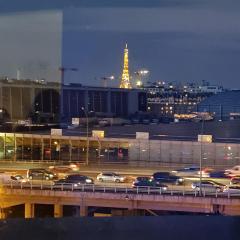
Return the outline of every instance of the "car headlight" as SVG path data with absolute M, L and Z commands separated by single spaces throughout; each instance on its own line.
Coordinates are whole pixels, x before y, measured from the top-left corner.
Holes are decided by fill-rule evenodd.
M 49 177 L 53 177 L 55 175 L 51 174 L 50 173 Z
M 161 188 L 165 191 L 167 190 L 167 187 L 165 187 Z
M 92 180 L 90 179 L 86 179 L 86 183 L 92 183 Z
M 179 178 L 179 182 L 183 182 L 184 179 L 183 178 Z

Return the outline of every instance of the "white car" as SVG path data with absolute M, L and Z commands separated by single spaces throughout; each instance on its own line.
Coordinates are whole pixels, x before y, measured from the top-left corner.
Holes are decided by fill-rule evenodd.
M 240 194 L 240 186 L 226 186 L 223 190 L 224 193 L 235 194 Z
M 236 165 L 238 166 L 234 166 L 234 167 L 230 169 L 226 169 L 225 172 L 227 175 L 232 177 L 236 176 L 240 176 L 240 165 Z
M 105 173 L 101 173 L 97 176 L 97 180 L 101 182 L 114 182 L 118 183 L 122 182 L 121 183 L 125 181 L 126 179 L 126 178 L 115 173 L 109 172 L 103 172 Z

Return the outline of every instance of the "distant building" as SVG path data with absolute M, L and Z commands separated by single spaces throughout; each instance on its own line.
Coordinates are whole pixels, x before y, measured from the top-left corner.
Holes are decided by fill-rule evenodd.
M 147 98 L 144 90 L 136 89 L 105 88 L 101 87 L 89 87 L 78 84 L 74 84 L 64 85 L 61 90 L 60 83 L 28 80 L 0 80 L 0 106 L 2 121 L 14 121 L 30 119 L 34 122 L 59 122 L 60 119 L 65 122 L 71 122 L 71 118 L 76 117 L 84 116 L 84 113 L 81 108 L 83 107 L 87 111 L 91 111 L 103 116 L 122 117 L 128 117 L 129 115 L 139 111 L 146 111 L 147 107 Z M 59 93 L 63 96 L 61 101 Z M 62 104 L 62 109 L 60 109 L 60 101 Z
M 223 91 L 223 88 L 221 86 L 217 86 L 211 85 L 209 86 L 200 86 L 199 89 L 200 87 L 200 92 L 205 93 L 211 93 L 215 94 L 219 93 Z
M 231 117 L 239 115 L 240 111 L 240 90 L 235 90 L 233 91 L 228 91 L 220 93 L 217 94 L 205 99 L 205 100 L 200 103 L 199 104 L 197 109 L 201 112 L 202 111 L 214 113 L 215 117 L 215 119 L 222 120 L 226 120 L 231 119 Z
M 149 86 L 145 86 L 144 88 L 147 92 L 148 110 L 154 114 L 160 117 L 168 117 L 173 118 L 174 114 L 185 114 L 190 113 L 197 110 L 197 106 L 200 102 L 216 93 L 223 91 L 223 88 L 219 86 L 211 86 L 207 81 L 203 81 L 201 86 L 195 83 L 189 83 L 184 85 L 180 84 L 168 83 L 161 81 L 159 82 L 153 83 Z

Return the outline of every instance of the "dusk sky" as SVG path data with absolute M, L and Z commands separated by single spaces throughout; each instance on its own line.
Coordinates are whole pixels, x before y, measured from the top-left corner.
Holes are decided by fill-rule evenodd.
M 141 68 L 147 68 L 150 72 L 150 81 L 164 80 L 168 82 L 174 81 L 181 82 L 201 81 L 203 79 L 208 80 L 213 84 L 221 84 L 227 87 L 240 88 L 239 78 L 240 74 L 240 29 L 239 25 L 240 19 L 240 1 L 236 0 L 181 0 L 143 1 L 139 0 L 117 1 L 96 1 L 52 0 L 33 4 L 30 0 L 12 1 L 5 3 L 0 3 L 0 19 L 15 19 L 15 24 L 2 26 L 0 21 L 0 27 L 1 33 L 0 37 L 1 49 L 6 54 L 0 55 L 0 76 L 3 70 L 5 75 L 14 75 L 13 67 L 9 66 L 7 71 L 1 67 L 5 57 L 8 53 L 8 65 L 14 64 L 16 55 L 26 63 L 30 55 L 34 52 L 35 61 L 45 62 L 45 73 L 47 80 L 56 80 L 59 76 L 46 73 L 55 69 L 61 60 L 64 67 L 77 67 L 80 71 L 66 73 L 66 81 L 81 83 L 87 85 L 100 85 L 100 77 L 112 75 L 120 77 L 123 58 L 123 51 L 125 40 L 129 44 L 130 74 Z M 32 48 L 36 47 L 35 51 L 23 51 L 26 47 L 24 38 L 17 39 L 19 33 L 15 32 L 16 27 L 28 32 L 33 31 L 34 24 L 19 25 L 18 16 L 24 14 L 26 22 L 32 22 L 34 13 L 45 17 L 38 27 L 43 31 L 35 42 L 36 35 L 32 34 L 29 40 L 33 39 Z M 18 53 L 14 53 L 8 45 L 9 39 L 1 37 L 3 32 L 10 31 L 9 38 L 13 39 L 14 34 L 16 34 L 15 42 L 23 49 Z M 37 75 L 38 68 L 32 68 L 30 76 Z M 62 31 L 62 40 L 59 36 L 59 31 Z M 117 78 L 113 85 L 118 86 Z

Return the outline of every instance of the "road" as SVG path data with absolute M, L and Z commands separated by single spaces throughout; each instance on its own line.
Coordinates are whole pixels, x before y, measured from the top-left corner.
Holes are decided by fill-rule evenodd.
M 128 189 L 132 188 L 132 183 L 138 175 L 145 176 L 151 176 L 152 172 L 150 173 L 149 171 L 143 172 L 138 172 L 142 174 L 138 174 L 136 171 L 130 172 L 132 171 L 121 172 L 122 175 L 126 177 L 126 181 L 123 183 L 105 182 L 101 182 L 97 181 L 96 177 L 99 172 L 97 171 L 85 170 L 83 171 L 79 170 L 81 171 L 71 172 L 76 174 L 77 173 L 81 174 L 86 175 L 94 179 L 94 184 L 96 187 L 117 188 L 128 188 Z M 183 192 L 190 191 L 194 191 L 191 186 L 192 182 L 196 181 L 200 181 L 198 177 L 188 177 L 184 178 L 184 184 L 182 185 L 177 185 L 167 184 L 168 186 L 168 190 L 171 191 L 179 191 Z M 29 184 L 37 186 L 42 186 L 40 185 L 49 186 L 54 185 L 54 181 L 46 180 L 29 180 L 28 183 L 23 183 L 23 186 L 29 186 Z M 11 175 L 20 174 L 26 177 L 26 170 L 19 170 L 15 169 L 14 171 L 6 172 L 4 173 L 8 175 L 9 175 L 9 180 Z M 221 179 L 203 178 L 203 180 L 206 179 L 210 180 L 210 179 L 228 186 L 229 182 L 229 179 Z M 59 173 L 59 178 L 64 178 L 67 174 L 65 173 Z M 1 173 L 0 175 L 0 180 L 1 178 Z

